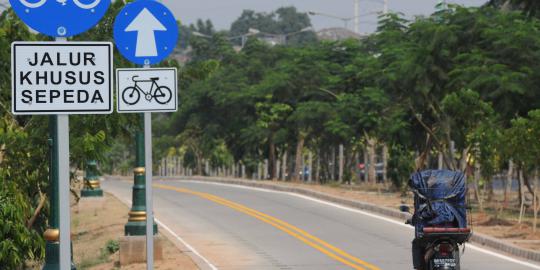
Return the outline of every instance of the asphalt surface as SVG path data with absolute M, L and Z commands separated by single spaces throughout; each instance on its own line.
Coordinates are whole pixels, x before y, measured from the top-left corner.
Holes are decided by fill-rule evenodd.
M 156 181 L 154 187 L 154 211 L 158 219 L 197 250 L 203 256 L 219 269 L 308 269 L 312 270 L 355 269 L 412 269 L 410 245 L 413 235 L 413 230 L 394 222 L 301 197 L 289 194 L 225 185 L 207 183 L 170 181 L 164 182 Z M 507 270 L 540 269 L 495 256 L 472 248 L 466 248 L 461 260 L 461 270 Z M 107 181 L 101 184 L 105 190 L 112 193 L 124 201 L 131 201 L 131 183 L 123 181 Z

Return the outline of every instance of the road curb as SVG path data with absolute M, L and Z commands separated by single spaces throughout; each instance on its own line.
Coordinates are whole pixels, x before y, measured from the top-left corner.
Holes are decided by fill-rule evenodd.
M 404 220 L 408 219 L 411 215 L 386 207 L 384 207 L 365 202 L 337 197 L 320 192 L 298 187 L 289 187 L 271 183 L 245 180 L 230 178 L 202 177 L 200 176 L 194 176 L 190 177 L 159 177 L 164 180 L 192 180 L 204 182 L 221 183 L 244 186 L 299 194 L 357 209 L 379 214 L 388 217 Z M 479 246 L 486 247 L 504 253 L 536 262 L 540 262 L 540 252 L 521 248 L 517 246 L 481 233 L 474 233 L 469 240 Z

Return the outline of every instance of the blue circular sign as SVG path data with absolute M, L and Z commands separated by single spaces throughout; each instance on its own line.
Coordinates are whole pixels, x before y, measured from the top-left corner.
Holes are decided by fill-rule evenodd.
M 120 11 L 115 20 L 114 27 L 114 37 L 115 43 L 120 53 L 131 62 L 142 65 L 147 65 L 159 63 L 173 52 L 177 43 L 179 32 L 177 22 L 172 12 L 165 5 L 153 0 L 139 0 L 134 2 L 129 3 Z
M 84 32 L 96 25 L 105 14 L 112 0 L 10 0 L 10 4 L 18 16 L 31 28 L 43 34 L 54 37 L 70 37 Z

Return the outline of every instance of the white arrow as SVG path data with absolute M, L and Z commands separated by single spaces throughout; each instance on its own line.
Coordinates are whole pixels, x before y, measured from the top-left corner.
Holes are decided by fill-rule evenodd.
M 135 31 L 138 32 L 137 36 L 137 40 L 135 56 L 138 57 L 151 57 L 158 56 L 157 49 L 156 41 L 154 31 L 165 31 L 167 30 L 159 20 L 146 8 L 144 8 L 127 27 L 124 32 L 131 32 Z

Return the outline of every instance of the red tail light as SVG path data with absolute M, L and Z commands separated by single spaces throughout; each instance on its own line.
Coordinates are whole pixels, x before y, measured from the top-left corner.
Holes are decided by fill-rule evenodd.
M 453 248 L 451 244 L 446 243 L 442 243 L 438 245 L 436 249 L 439 253 L 442 256 L 446 256 L 450 255 L 453 251 Z

